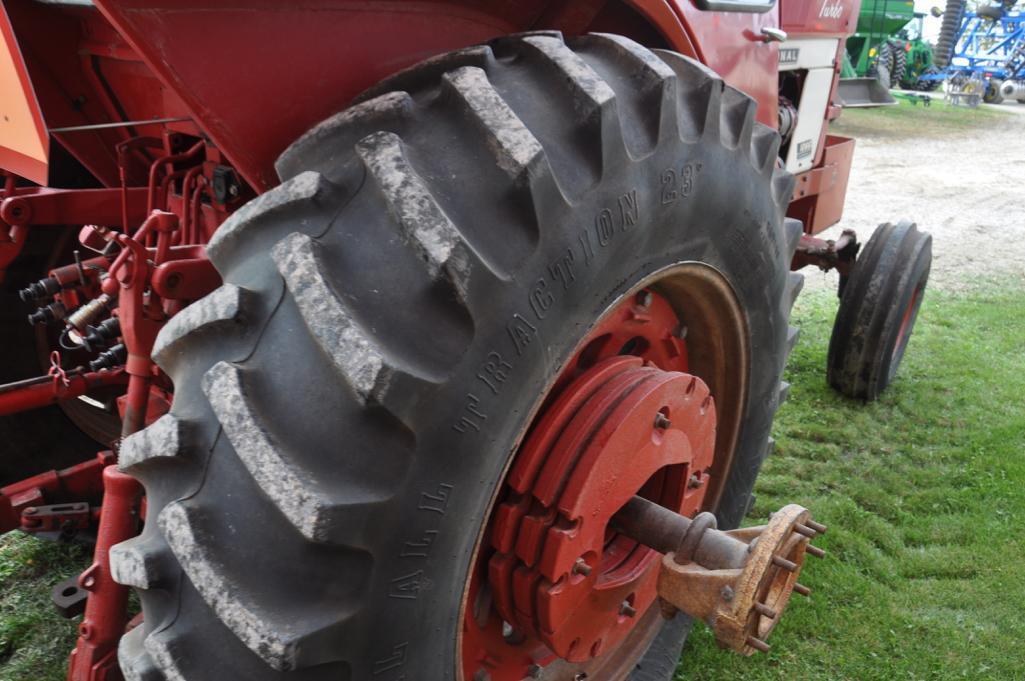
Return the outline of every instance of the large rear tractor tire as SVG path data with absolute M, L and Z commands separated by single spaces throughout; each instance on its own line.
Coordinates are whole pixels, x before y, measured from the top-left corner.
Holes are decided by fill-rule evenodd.
M 891 42 L 893 58 L 893 66 L 891 74 L 891 88 L 901 88 L 907 71 L 907 53 L 904 48 L 904 44 L 900 41 Z
M 934 76 L 939 74 L 939 70 L 933 65 L 928 65 L 922 72 L 915 84 L 915 89 L 920 91 L 927 92 L 935 91 L 942 83 L 942 81 L 922 78 L 922 76 Z
M 664 358 L 700 378 L 714 397 L 718 426 L 713 467 L 700 473 L 706 508 L 717 512 L 721 527 L 735 527 L 749 508 L 752 486 L 769 447 L 772 417 L 786 393 L 780 374 L 797 334 L 787 323 L 802 277 L 788 272 L 801 224 L 784 218 L 793 179 L 777 166 L 778 135 L 755 121 L 755 103 L 696 62 L 612 36 L 594 35 L 566 41 L 556 32 L 508 37 L 436 58 L 396 75 L 299 139 L 277 161 L 283 183 L 241 209 L 219 230 L 207 251 L 226 283 L 172 319 L 158 338 L 154 356 L 177 386 L 172 412 L 122 444 L 119 465 L 144 483 L 149 507 L 143 534 L 111 551 L 115 578 L 138 589 L 146 621 L 123 638 L 118 657 L 128 680 L 510 680 L 534 674 L 532 647 L 498 619 L 480 567 L 491 551 L 487 531 L 522 442 L 564 384 L 602 358 L 655 372 Z M 681 617 L 663 626 L 657 604 L 639 613 L 630 637 L 607 650 L 597 645 L 586 663 L 544 659 L 553 679 L 664 681 L 672 677 L 689 624 Z M 649 313 L 674 324 L 654 344 L 644 335 Z M 598 332 L 609 324 L 641 328 L 636 339 Z M 660 470 L 660 482 L 683 490 L 676 468 Z
M 892 88 L 893 80 L 894 55 L 892 46 L 888 42 L 884 42 L 879 47 L 874 66 L 874 72 L 873 74 L 882 86 L 887 89 Z
M 892 381 L 904 355 L 922 302 L 931 264 L 931 235 L 920 231 L 912 222 L 902 221 L 897 224 L 883 224 L 875 231 L 857 260 L 842 293 L 829 346 L 827 375 L 829 383 L 843 395 L 868 401 L 875 400 Z

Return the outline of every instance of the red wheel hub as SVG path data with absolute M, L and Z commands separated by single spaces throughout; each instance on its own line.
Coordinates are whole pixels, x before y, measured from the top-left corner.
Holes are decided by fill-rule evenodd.
M 586 663 L 619 646 L 655 601 L 659 554 L 610 529 L 609 520 L 636 493 L 690 517 L 702 509 L 715 444 L 715 409 L 706 384 L 686 373 L 687 359 L 679 319 L 665 299 L 645 290 L 612 311 L 590 334 L 557 381 L 514 460 L 495 509 L 471 580 L 463 641 L 464 677 L 471 680 L 484 668 L 493 681 L 524 679 L 532 664 L 544 665 L 558 657 L 571 663 Z

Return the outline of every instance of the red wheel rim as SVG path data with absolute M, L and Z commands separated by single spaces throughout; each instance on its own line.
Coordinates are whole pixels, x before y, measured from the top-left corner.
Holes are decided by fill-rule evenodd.
M 736 342 L 708 333 L 704 343 L 694 343 L 680 319 L 682 280 L 640 290 L 610 309 L 580 344 L 546 396 L 507 474 L 483 535 L 466 592 L 460 647 L 463 680 L 520 681 L 543 669 L 545 679 L 574 679 L 584 669 L 590 679 L 622 679 L 659 629 L 655 587 L 658 554 L 608 529 L 607 520 L 636 493 L 690 516 L 713 505 L 718 492 L 708 483 L 719 458 L 716 440 L 716 407 L 705 381 L 689 374 L 691 344 L 704 360 Z M 692 267 L 694 290 L 695 309 L 690 326 L 712 326 L 723 308 L 729 334 L 740 337 L 735 301 L 720 275 L 703 266 Z M 707 377 L 714 386 L 728 373 L 720 366 Z M 623 466 L 623 452 L 631 453 L 630 466 Z M 736 388 L 734 400 L 744 392 Z
M 902 356 L 908 340 L 910 336 L 922 291 L 922 287 L 918 287 L 914 291 L 910 300 L 904 311 L 891 357 L 891 363 L 895 365 Z

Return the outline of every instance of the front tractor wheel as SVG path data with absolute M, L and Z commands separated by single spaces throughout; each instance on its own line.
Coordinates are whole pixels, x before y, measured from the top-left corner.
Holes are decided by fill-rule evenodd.
M 144 482 L 149 503 L 144 533 L 111 551 L 116 579 L 139 589 L 146 621 L 123 638 L 118 658 L 129 679 L 300 679 L 518 681 L 524 678 L 659 681 L 671 679 L 689 624 L 684 616 L 664 621 L 655 596 L 660 554 L 615 530 L 613 516 L 638 496 L 689 516 L 713 510 L 722 529 L 735 528 L 749 507 L 752 486 L 769 447 L 772 416 L 785 395 L 781 369 L 796 337 L 787 320 L 802 277 L 788 272 L 801 224 L 783 218 L 793 180 L 776 166 L 779 137 L 755 121 L 755 103 L 691 60 L 613 36 L 593 35 L 568 41 L 551 32 L 509 37 L 440 57 L 398 74 L 298 140 L 278 161 L 283 184 L 237 212 L 218 232 L 208 250 L 226 284 L 170 321 L 153 352 L 177 386 L 172 413 L 122 444 L 120 466 Z
M 880 226 L 873 234 L 855 264 L 842 292 L 828 351 L 827 376 L 829 383 L 843 395 L 868 401 L 875 400 L 892 381 L 904 355 L 922 302 L 931 264 L 931 235 L 918 230 L 914 223 L 902 221 L 895 225 L 888 223 Z

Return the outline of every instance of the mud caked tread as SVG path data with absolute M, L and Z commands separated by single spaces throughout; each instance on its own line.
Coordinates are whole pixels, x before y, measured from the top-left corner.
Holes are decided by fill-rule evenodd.
M 783 218 L 794 180 L 776 164 L 779 137 L 755 120 L 755 103 L 700 64 L 668 51 L 650 51 L 618 36 L 588 35 L 567 45 L 557 33 L 540 31 L 441 56 L 391 78 L 300 138 L 276 163 L 284 182 L 236 212 L 207 248 L 225 286 L 174 319 L 160 336 L 158 360 L 176 383 L 173 413 L 125 442 L 122 465 L 145 484 L 149 502 L 144 534 L 111 550 L 114 575 L 140 590 L 146 623 L 123 638 L 119 657 L 127 678 L 144 680 L 347 679 L 449 678 L 455 647 L 434 642 L 428 656 L 396 632 L 409 626 L 435 637 L 458 628 L 454 594 L 492 489 L 499 479 L 514 431 L 549 376 L 607 299 L 660 263 L 701 258 L 731 271 L 752 315 L 753 374 L 738 458 L 719 511 L 721 524 L 734 527 L 747 509 L 754 478 L 767 451 L 771 417 L 787 391 L 779 376 L 797 334 L 786 324 L 802 278 L 787 273 L 801 224 Z M 602 268 L 582 269 L 595 252 L 580 249 L 589 210 L 602 220 L 620 219 L 621 255 Z M 668 678 L 686 634 L 687 623 L 666 625 L 633 677 L 637 681 Z M 699 194 L 667 194 L 658 184 L 664 156 L 670 168 L 698 156 L 705 174 L 727 173 L 731 186 L 711 180 Z M 640 199 L 681 212 L 711 211 L 722 232 L 688 233 L 677 219 L 641 230 Z M 506 420 L 479 411 L 488 396 L 474 374 L 488 362 L 519 363 L 525 376 L 502 375 Z M 550 327 L 558 332 L 542 360 L 532 340 Z M 483 434 L 489 438 L 467 450 L 460 433 Z M 547 294 L 562 271 L 565 302 Z M 497 359 L 493 343 L 523 342 Z M 464 524 L 460 532 L 440 532 L 453 518 Z
M 153 457 L 177 457 L 183 452 L 183 431 L 186 426 L 184 422 L 172 415 L 168 414 L 161 417 L 149 427 L 131 435 L 122 441 L 119 450 L 118 464 L 121 471 L 131 473 L 135 466 Z

